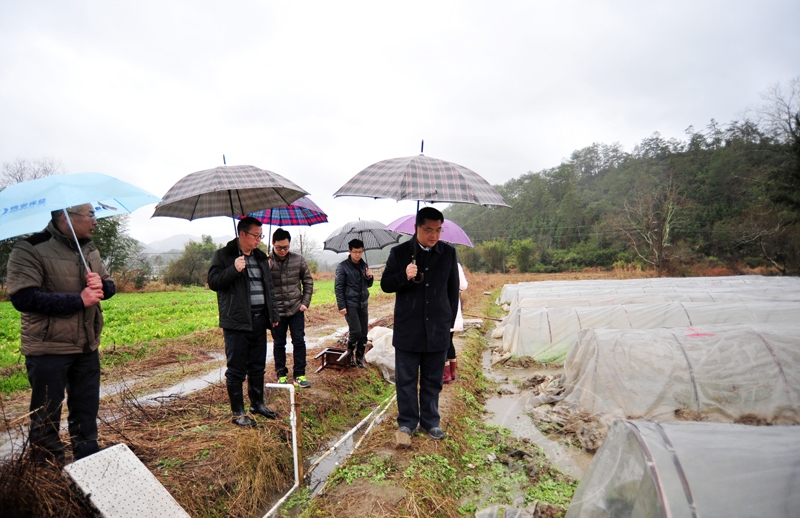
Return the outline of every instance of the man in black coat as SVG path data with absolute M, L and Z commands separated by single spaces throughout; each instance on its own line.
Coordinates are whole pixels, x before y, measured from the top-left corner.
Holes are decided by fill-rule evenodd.
M 277 413 L 267 408 L 264 403 L 264 382 L 267 340 L 265 331 L 278 323 L 279 317 L 267 254 L 257 248 L 263 236 L 261 232 L 261 222 L 251 217 L 244 217 L 237 225 L 238 237 L 216 251 L 211 261 L 208 276 L 208 287 L 217 292 L 220 326 L 223 330 L 227 362 L 226 383 L 233 415 L 232 422 L 241 427 L 255 427 L 257 423 L 244 412 L 243 383 L 247 377 L 251 412 L 271 419 L 278 417 Z
M 442 439 L 445 435 L 440 426 L 438 400 L 443 384 L 442 379 L 451 330 L 456 317 L 459 297 L 459 283 L 456 250 L 440 240 L 444 218 L 441 212 L 431 207 L 424 207 L 417 214 L 413 239 L 394 247 L 391 251 L 381 279 L 381 288 L 388 293 L 396 293 L 393 342 L 395 349 L 395 374 L 398 409 L 398 423 L 400 432 L 412 435 L 418 425 L 434 439 Z
M 348 349 L 350 353 L 350 366 L 365 368 L 363 361 L 367 340 L 368 326 L 368 309 L 369 289 L 373 284 L 375 278 L 363 258 L 364 250 L 364 242 L 358 239 L 353 239 L 348 243 L 349 249 L 349 256 L 337 266 L 335 274 L 335 294 L 339 311 L 345 318 L 349 329 Z

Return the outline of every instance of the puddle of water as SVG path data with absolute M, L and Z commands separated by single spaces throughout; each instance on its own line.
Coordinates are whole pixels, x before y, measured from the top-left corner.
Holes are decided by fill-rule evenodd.
M 321 491 L 328 477 L 333 470 L 350 455 L 354 447 L 363 435 L 364 429 L 357 431 L 346 439 L 332 452 L 319 462 L 310 473 L 308 477 L 308 483 L 311 494 L 315 496 Z M 338 442 L 338 439 L 329 443 L 325 451 Z M 309 459 L 308 465 L 313 463 L 316 459 Z
M 502 396 L 486 400 L 486 410 L 493 415 L 485 420 L 489 424 L 502 426 L 509 429 L 514 437 L 521 439 L 527 439 L 541 448 L 545 453 L 549 461 L 555 465 L 563 472 L 577 479 L 581 478 L 592 459 L 591 455 L 585 452 L 564 446 L 546 437 L 536 427 L 530 418 L 524 411 L 529 400 L 533 395 L 529 393 L 522 393 Z
M 485 408 L 492 415 L 484 420 L 489 424 L 502 426 L 509 429 L 514 437 L 521 439 L 527 439 L 543 449 L 549 461 L 555 465 L 563 472 L 577 479 L 582 476 L 592 459 L 592 454 L 564 446 L 548 438 L 539 431 L 525 411 L 527 403 L 534 395 L 529 391 L 521 391 L 518 384 L 513 382 L 526 380 L 535 374 L 556 375 L 561 373 L 564 369 L 558 368 L 505 369 L 501 371 L 493 369 L 491 365 L 491 351 L 485 351 L 481 359 L 485 377 L 500 384 L 499 388 L 507 394 L 486 400 Z

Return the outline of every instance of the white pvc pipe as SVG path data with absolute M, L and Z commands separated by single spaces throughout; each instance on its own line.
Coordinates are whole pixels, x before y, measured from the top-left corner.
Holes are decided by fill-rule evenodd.
M 375 417 L 368 428 L 367 428 L 362 436 L 352 449 L 351 454 L 357 449 L 367 436 L 371 430 L 372 430 L 376 423 L 378 423 L 396 398 L 396 393 L 386 405 L 379 415 Z
M 277 384 L 267 383 L 264 387 L 271 388 L 289 390 L 290 400 L 290 422 L 292 430 L 292 442 L 295 484 L 290 489 L 269 511 L 265 514 L 263 518 L 268 518 L 276 513 L 279 508 L 300 484 L 299 471 L 299 460 L 297 440 L 297 423 L 298 415 L 295 409 L 295 390 L 293 384 Z
M 369 414 L 360 422 L 352 428 L 349 432 L 344 435 L 332 446 L 324 453 L 312 463 L 310 465 L 308 469 L 309 473 L 325 458 L 333 452 L 346 440 L 357 431 L 371 418 L 380 410 L 383 405 L 396 396 L 395 394 L 392 397 L 388 398 L 381 403 Z

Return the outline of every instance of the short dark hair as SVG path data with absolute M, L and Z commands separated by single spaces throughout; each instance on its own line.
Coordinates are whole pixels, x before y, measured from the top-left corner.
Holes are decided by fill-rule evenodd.
M 245 233 L 249 232 L 252 226 L 256 226 L 261 227 L 263 223 L 257 219 L 253 217 L 248 216 L 243 218 L 239 221 L 237 225 L 237 229 L 238 233 L 246 232 Z
M 432 207 L 423 207 L 417 213 L 415 222 L 416 226 L 422 226 L 426 220 L 444 222 L 444 217 L 442 213 L 438 210 Z
M 291 243 L 291 236 L 289 232 L 279 227 L 273 234 L 272 239 L 272 243 L 286 239 L 288 239 Z
M 356 238 L 349 241 L 348 244 L 349 250 L 361 248 L 364 248 L 364 244 L 362 240 Z

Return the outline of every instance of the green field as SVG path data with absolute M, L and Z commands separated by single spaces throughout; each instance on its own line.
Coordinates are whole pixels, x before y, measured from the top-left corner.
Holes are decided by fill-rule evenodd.
M 101 302 L 104 313 L 105 325 L 101 338 L 101 349 L 115 345 L 127 345 L 160 339 L 180 337 L 196 331 L 218 327 L 218 313 L 216 293 L 207 289 L 195 288 L 182 291 L 147 293 L 121 293 L 106 301 Z M 15 368 L 15 364 L 24 364 L 24 359 L 20 355 L 20 323 L 19 314 L 9 302 L 0 302 L 0 393 L 28 387 L 28 383 L 23 368 Z M 312 299 L 312 306 L 336 303 L 333 288 L 334 281 L 315 281 L 315 292 Z M 369 290 L 373 295 L 381 291 L 377 283 Z

